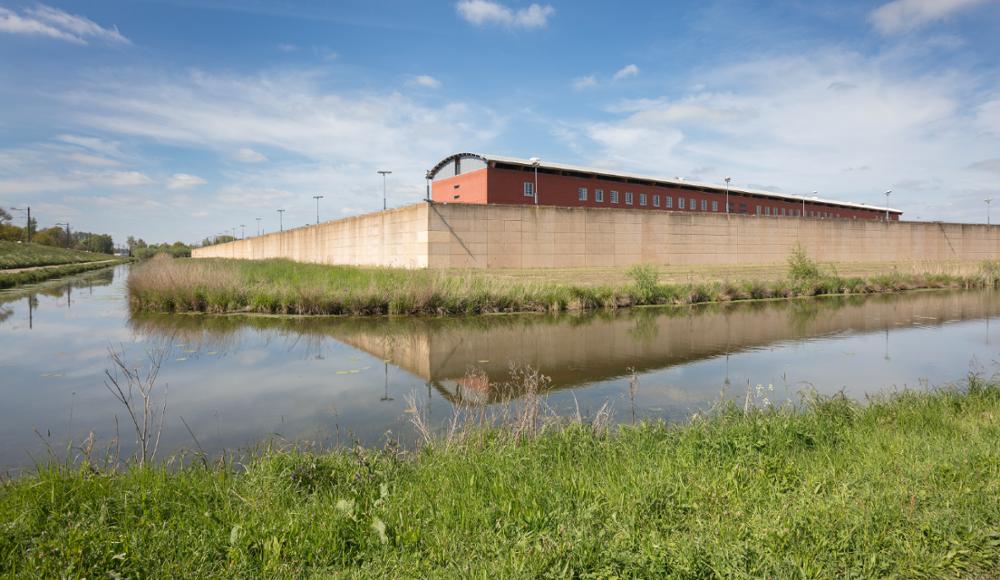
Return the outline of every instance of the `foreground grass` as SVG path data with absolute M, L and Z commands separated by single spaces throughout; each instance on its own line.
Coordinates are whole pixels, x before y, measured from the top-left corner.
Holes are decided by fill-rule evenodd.
M 1000 281 L 1000 265 L 986 262 L 967 274 L 938 273 L 924 274 L 885 273 L 866 277 L 845 277 L 810 267 L 805 274 L 797 273 L 794 264 L 781 279 L 728 282 L 661 283 L 658 268 L 640 266 L 629 271 L 630 282 L 611 285 L 590 285 L 504 278 L 479 271 L 455 272 L 304 264 L 285 260 L 247 261 L 218 259 L 204 260 L 171 260 L 163 257 L 135 267 L 128 278 L 130 303 L 137 311 L 174 312 L 379 315 L 384 314 L 475 314 L 493 312 L 577 310 L 663 304 L 685 304 L 837 294 L 863 294 L 923 288 L 971 288 L 996 287 Z
M 100 261 L 114 259 L 112 255 L 73 250 L 32 243 L 20 243 L 5 241 L 0 241 L 0 270 L 7 269 Z
M 105 268 L 125 263 L 129 260 L 115 260 L 109 256 L 104 257 L 109 261 L 98 263 L 81 263 L 38 268 L 16 272 L 5 272 L 0 269 L 0 289 L 6 289 L 28 284 L 32 284 L 59 277 L 67 276 L 93 270 Z
M 373 577 L 609 577 L 720 577 L 992 576 L 1000 571 L 1000 387 L 972 382 L 967 392 L 906 393 L 860 406 L 841 398 L 813 401 L 803 410 L 782 409 L 744 413 L 731 408 L 678 426 L 650 423 L 604 431 L 577 423 L 544 429 L 530 437 L 516 438 L 502 428 L 475 432 L 446 444 L 440 440 L 412 454 L 397 451 L 265 452 L 240 465 L 135 468 L 111 473 L 89 466 L 53 466 L 0 485 L 0 575 L 62 577 L 195 577 L 345 575 Z

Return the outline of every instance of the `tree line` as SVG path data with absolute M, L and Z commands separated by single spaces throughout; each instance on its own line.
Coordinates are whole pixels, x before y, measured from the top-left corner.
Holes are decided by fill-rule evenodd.
M 114 254 L 114 245 L 112 235 L 80 231 L 73 231 L 68 227 L 54 226 L 39 230 L 37 220 L 34 216 L 23 226 L 16 225 L 12 216 L 5 208 L 0 208 L 0 240 L 30 242 L 44 245 L 109 254 Z

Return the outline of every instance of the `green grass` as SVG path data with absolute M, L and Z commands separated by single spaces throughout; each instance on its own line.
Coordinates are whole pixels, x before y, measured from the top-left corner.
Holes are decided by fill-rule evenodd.
M 127 262 L 127 260 L 116 260 L 112 262 L 98 263 L 83 263 L 53 266 L 14 272 L 5 272 L 0 269 L 0 290 L 40 282 L 51 279 L 109 267 Z M 110 260 L 115 260 L 110 256 L 106 256 Z
M 995 576 L 1000 570 L 1000 387 L 973 380 L 966 392 L 952 389 L 923 394 L 909 392 L 859 405 L 842 398 L 810 399 L 803 407 L 744 411 L 729 406 L 677 426 L 651 422 L 606 430 L 579 423 L 552 424 L 524 437 L 514 437 L 510 428 L 473 429 L 449 442 L 439 439 L 416 452 L 355 450 L 320 452 L 267 450 L 243 461 L 108 470 L 90 465 L 55 464 L 0 485 L 0 576 L 79 577 L 299 577 L 317 575 L 364 577 L 906 577 Z
M 661 283 L 657 267 L 641 266 L 628 271 L 631 281 L 612 285 L 587 285 L 501 278 L 484 271 L 438 271 L 303 264 L 285 260 L 244 261 L 219 259 L 183 260 L 161 258 L 133 267 L 128 280 L 130 303 L 136 311 L 158 312 L 259 313 L 275 314 L 354 315 L 471 314 L 524 311 L 559 311 L 651 305 L 673 305 L 835 294 L 865 294 L 924 288 L 970 288 L 997 287 L 1000 282 L 1000 271 L 994 263 L 985 263 L 972 274 L 908 274 L 890 272 L 859 279 L 821 273 L 817 267 L 807 273 L 776 280 L 726 281 L 687 283 Z M 798 265 L 807 259 L 800 255 Z
M 73 250 L 31 243 L 20 243 L 5 241 L 0 241 L 0 270 L 7 269 L 89 262 L 114 259 L 112 255 Z

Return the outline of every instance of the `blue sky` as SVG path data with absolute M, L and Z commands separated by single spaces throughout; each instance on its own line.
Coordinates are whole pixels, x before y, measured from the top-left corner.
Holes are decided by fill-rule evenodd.
M 196 241 L 243 224 L 254 234 L 257 216 L 267 231 L 277 228 L 277 208 L 284 208 L 286 227 L 315 220 L 314 195 L 322 195 L 321 218 L 331 219 L 381 208 L 381 187 L 377 169 L 390 169 L 389 204 L 402 205 L 422 198 L 424 170 L 454 151 L 479 151 L 717 182 L 730 175 L 736 184 L 881 205 L 886 188 L 907 219 L 985 221 L 985 198 L 1000 195 L 1000 0 L 597 2 L 487 0 L 423 1 L 164 0 L 27 2 L 0 0 L 0 206 L 32 205 L 43 226 L 67 220 L 77 229 L 140 236 L 150 241 Z

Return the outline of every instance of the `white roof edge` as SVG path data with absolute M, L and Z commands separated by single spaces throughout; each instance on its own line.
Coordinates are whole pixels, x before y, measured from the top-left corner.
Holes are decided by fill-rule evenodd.
M 630 179 L 653 181 L 678 185 L 688 185 L 712 189 L 724 192 L 726 188 L 722 185 L 683 179 L 667 178 L 619 171 L 588 167 L 578 166 L 570 164 L 548 162 L 541 160 L 538 167 L 560 170 L 598 174 Z M 902 210 L 888 207 L 834 200 L 823 198 L 789 194 L 746 188 L 735 186 L 729 186 L 729 192 L 744 193 L 799 201 L 803 201 L 870 210 L 885 211 L 902 214 Z M 532 166 L 531 160 L 507 156 L 474 153 L 471 154 L 490 161 Z

